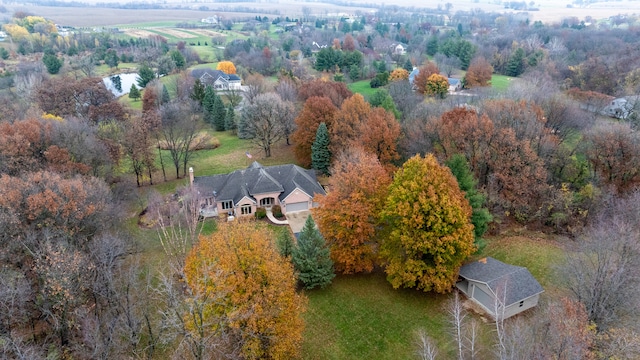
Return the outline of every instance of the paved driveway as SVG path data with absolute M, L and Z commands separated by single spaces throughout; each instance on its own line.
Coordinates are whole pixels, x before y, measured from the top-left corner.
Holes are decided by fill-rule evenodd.
M 293 233 L 296 234 L 301 232 L 303 228 L 307 218 L 311 215 L 311 211 L 305 210 L 307 211 L 302 211 L 287 213 L 286 217 L 289 223 L 290 228 L 291 228 Z

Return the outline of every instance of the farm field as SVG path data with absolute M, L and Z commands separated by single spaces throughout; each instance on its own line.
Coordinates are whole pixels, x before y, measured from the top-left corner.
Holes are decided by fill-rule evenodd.
M 128 9 L 34 6 L 29 7 L 30 11 L 52 19 L 57 23 L 79 27 L 96 27 L 121 25 L 139 23 L 141 18 L 151 22 L 186 21 L 193 20 L 198 21 L 202 18 L 218 14 L 222 14 L 230 19 L 253 17 L 262 9 L 265 15 L 272 16 L 274 11 L 278 12 L 280 16 L 291 16 L 296 17 L 301 15 L 303 6 L 310 9 L 311 13 L 317 15 L 327 14 L 329 9 L 336 14 L 340 12 L 351 13 L 358 11 L 368 12 L 373 10 L 369 4 L 377 4 L 384 7 L 385 2 L 378 0 L 373 1 L 361 0 L 349 1 L 350 6 L 343 6 L 319 2 L 311 3 L 306 2 L 302 3 L 291 0 L 278 0 L 269 2 L 241 3 L 227 3 L 223 5 L 213 2 L 200 2 L 189 9 L 142 9 L 138 10 Z M 594 3 L 586 7 L 566 7 L 573 2 L 566 0 L 561 1 L 545 0 L 536 2 L 537 11 L 529 11 L 532 21 L 559 22 L 564 18 L 571 17 L 601 19 L 624 13 L 640 12 L 640 3 L 628 1 Z M 476 2 L 472 2 L 465 0 L 451 0 L 452 11 L 479 9 L 485 11 L 518 12 L 514 10 L 506 9 L 497 2 L 485 0 Z M 418 4 L 410 0 L 396 0 L 393 5 L 408 7 L 435 7 L 433 3 Z M 238 6 L 242 6 L 254 9 L 252 13 L 232 11 Z M 163 2 L 168 5 L 184 5 L 182 1 L 174 0 Z M 87 3 L 119 2 L 114 0 L 97 1 L 91 0 Z M 21 5 L 11 4 L 6 4 L 10 8 L 20 9 Z M 209 7 L 209 11 L 196 10 L 201 6 Z

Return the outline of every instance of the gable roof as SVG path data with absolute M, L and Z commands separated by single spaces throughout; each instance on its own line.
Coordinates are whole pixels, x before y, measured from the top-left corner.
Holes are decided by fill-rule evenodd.
M 307 170 L 292 164 L 264 167 L 259 162 L 253 162 L 249 167 L 226 174 L 198 177 L 194 177 L 194 182 L 202 195 L 215 195 L 217 201 L 224 201 L 233 200 L 236 204 L 245 196 L 252 198 L 256 195 L 267 193 L 279 193 L 279 199 L 283 200 L 297 188 L 311 196 L 315 194 L 325 194 L 324 190 L 317 181 L 314 170 Z
M 414 67 L 412 71 L 410 72 L 409 76 L 409 80 L 410 84 L 413 84 L 415 78 L 419 73 L 419 68 L 415 67 Z
M 460 276 L 468 280 L 484 283 L 493 291 L 494 295 L 505 296 L 505 306 L 508 306 L 540 293 L 544 291 L 542 287 L 526 268 L 503 263 L 491 257 L 487 257 L 478 261 L 462 266 L 459 273 Z
M 213 83 L 219 79 L 226 81 L 241 81 L 240 77 L 236 74 L 227 74 L 220 70 L 215 70 L 208 68 L 202 68 L 198 69 L 193 69 L 191 72 L 191 76 L 200 79 L 210 77 Z
M 448 78 L 448 82 L 450 86 L 458 86 L 456 85 L 460 84 L 460 79 L 452 78 Z

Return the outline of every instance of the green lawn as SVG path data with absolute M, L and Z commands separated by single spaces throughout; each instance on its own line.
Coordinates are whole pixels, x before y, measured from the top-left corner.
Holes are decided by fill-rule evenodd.
M 564 260 L 564 251 L 556 239 L 550 239 L 541 237 L 545 235 L 535 233 L 532 234 L 526 233 L 520 234 L 506 234 L 499 237 L 491 237 L 487 239 L 487 245 L 480 257 L 485 256 L 490 256 L 506 263 L 526 267 L 545 289 L 553 288 L 554 289 L 563 285 L 560 282 L 560 277 L 556 276 L 556 266 L 560 265 Z
M 378 89 L 371 88 L 369 79 L 365 80 L 363 80 L 356 82 L 348 84 L 347 86 L 352 92 L 361 94 L 362 95 L 366 98 L 368 98 L 372 96 L 377 90 Z
M 493 74 L 491 80 L 491 86 L 495 89 L 499 91 L 506 91 L 509 86 L 511 82 L 514 78 L 512 77 L 507 76 L 503 75 Z
M 455 351 L 443 307 L 450 295 L 441 295 L 406 289 L 394 290 L 381 272 L 367 275 L 337 276 L 331 285 L 325 289 L 305 292 L 309 299 L 308 311 L 305 316 L 307 326 L 304 337 L 303 349 L 304 359 L 411 359 L 416 348 L 413 343 L 415 332 L 422 327 L 436 342 L 440 358 L 445 359 L 455 358 Z M 508 263 L 527 267 L 545 289 L 545 296 L 565 295 L 554 267 L 563 261 L 563 251 L 555 238 L 547 238 L 538 233 L 515 233 L 487 239 L 489 243 L 482 254 L 475 257 L 491 256 Z M 492 323 L 482 321 L 479 347 L 481 351 L 478 358 L 491 358 L 494 340 Z M 479 320 L 478 314 L 468 314 Z
M 219 58 L 218 55 L 221 55 L 223 50 L 217 49 L 211 46 L 212 45 L 206 46 L 190 46 L 189 48 L 195 51 L 201 59 L 203 61 L 211 63 L 215 62 Z
M 448 296 L 429 293 L 413 290 L 394 290 L 381 272 L 367 275 L 338 276 L 328 288 L 306 292 L 309 299 L 308 311 L 305 315 L 306 325 L 303 347 L 304 359 L 411 359 L 415 349 L 413 345 L 415 331 L 421 328 L 436 340 L 440 355 L 449 359 L 454 349 L 448 344 L 445 326 L 446 319 L 441 309 Z
M 141 92 L 141 98 L 137 100 L 134 100 L 130 98 L 128 93 L 123 95 L 119 99 L 119 101 L 132 109 L 141 111 L 142 109 L 142 98 L 143 92 Z

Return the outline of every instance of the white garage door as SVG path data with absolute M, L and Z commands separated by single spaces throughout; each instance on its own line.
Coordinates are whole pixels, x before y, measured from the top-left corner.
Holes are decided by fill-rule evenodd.
M 308 202 L 300 202 L 296 203 L 290 203 L 286 204 L 286 211 L 287 213 L 291 212 L 308 210 Z

